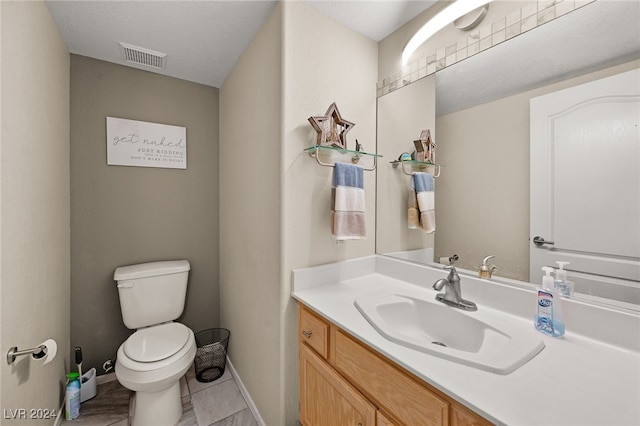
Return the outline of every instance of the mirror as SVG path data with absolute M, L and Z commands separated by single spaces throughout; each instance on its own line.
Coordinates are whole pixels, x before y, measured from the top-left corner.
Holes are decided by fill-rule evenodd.
M 392 160 L 410 148 L 420 129 L 431 128 L 437 145 L 436 162 L 444 165 L 441 176 L 436 181 L 436 235 L 421 235 L 419 231 L 406 229 L 406 194 L 410 177 L 382 162 L 378 169 L 378 216 L 376 249 L 378 253 L 429 263 L 454 254 L 460 255 L 456 266 L 476 272 L 485 256 L 496 255 L 492 261 L 498 268 L 493 277 L 529 282 L 529 254 L 532 244 L 529 240 L 529 99 L 579 84 L 640 67 L 640 29 L 637 24 L 640 8 L 638 2 L 596 1 L 437 72 L 378 99 L 378 152 Z M 576 297 L 604 299 L 622 307 L 640 310 L 640 282 L 629 282 L 638 296 L 619 300 L 604 287 Z M 429 108 L 430 84 L 435 85 L 435 123 L 429 123 Z M 410 127 L 408 120 L 413 126 L 407 135 L 399 133 Z
M 411 260 L 427 263 L 433 261 L 434 235 L 407 228 L 407 195 L 410 190 L 409 178 L 400 167 L 394 168 L 386 161 L 380 161 L 376 170 L 377 183 L 376 188 L 377 196 L 376 223 L 376 251 Z M 402 90 L 398 90 L 378 99 L 377 137 L 378 141 L 377 152 L 384 159 L 397 159 L 402 152 L 414 150 L 413 141 L 418 139 L 424 129 L 435 129 L 435 76 L 431 75 L 416 82 Z

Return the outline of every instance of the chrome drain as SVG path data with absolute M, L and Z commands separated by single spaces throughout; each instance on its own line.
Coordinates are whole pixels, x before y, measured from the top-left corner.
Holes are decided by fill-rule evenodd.
M 433 344 L 445 347 L 447 347 L 446 344 L 443 343 L 438 341 L 432 341 L 434 342 L 430 342 Z

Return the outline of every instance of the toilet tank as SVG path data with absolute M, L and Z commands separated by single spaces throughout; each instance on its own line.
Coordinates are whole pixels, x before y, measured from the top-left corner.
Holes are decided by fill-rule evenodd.
M 126 327 L 130 329 L 135 329 L 177 319 L 183 313 L 190 265 L 187 260 L 176 260 L 145 263 L 120 267 L 115 270 L 114 277 L 117 284 L 123 321 Z

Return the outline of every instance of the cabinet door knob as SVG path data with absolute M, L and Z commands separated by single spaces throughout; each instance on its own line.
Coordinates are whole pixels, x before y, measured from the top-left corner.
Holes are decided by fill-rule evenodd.
M 302 330 L 301 332 L 306 338 L 310 338 L 312 334 L 312 332 L 310 331 Z

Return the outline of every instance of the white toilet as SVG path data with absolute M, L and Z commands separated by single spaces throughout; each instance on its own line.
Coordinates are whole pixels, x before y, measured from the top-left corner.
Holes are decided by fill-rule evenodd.
M 173 321 L 183 313 L 190 264 L 185 260 L 154 262 L 116 268 L 114 279 L 117 283 L 123 321 L 127 328 L 136 330 L 118 349 L 115 370 L 116 377 L 123 386 L 135 392 L 135 403 L 132 426 L 159 425 L 172 425 L 178 421 L 182 415 L 182 407 L 180 387 L 180 379 L 193 363 L 196 352 L 196 345 L 193 331 L 184 325 Z

